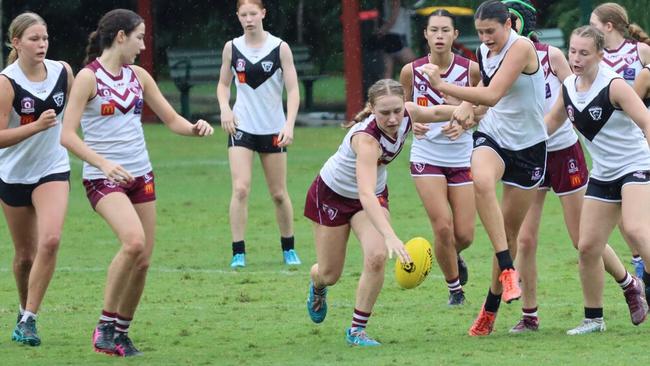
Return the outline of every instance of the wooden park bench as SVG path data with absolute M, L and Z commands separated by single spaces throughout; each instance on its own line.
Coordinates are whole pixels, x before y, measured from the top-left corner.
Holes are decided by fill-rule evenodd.
M 181 114 L 187 118 L 190 118 L 190 105 L 189 94 L 192 87 L 201 84 L 212 84 L 216 87 L 219 77 L 222 62 L 220 49 L 179 49 L 168 49 L 167 54 L 168 64 L 171 77 L 181 94 Z M 312 59 L 310 49 L 306 46 L 292 46 L 293 57 L 299 80 L 303 82 L 305 93 L 305 109 L 310 110 L 313 105 L 313 83 L 317 80 L 326 76 L 317 73 L 316 66 Z

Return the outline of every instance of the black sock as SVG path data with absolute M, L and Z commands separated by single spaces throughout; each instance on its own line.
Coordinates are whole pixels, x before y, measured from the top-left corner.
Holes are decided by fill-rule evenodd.
M 589 308 L 585 307 L 584 309 L 585 317 L 586 319 L 590 319 L 603 318 L 603 308 Z
M 245 254 L 245 242 L 243 239 L 242 241 L 234 242 L 232 242 L 232 246 L 233 256 L 237 254 Z
M 491 292 L 489 289 L 484 306 L 485 310 L 490 312 L 495 313 L 498 311 L 500 305 L 501 299 L 501 295 L 496 295 Z
M 293 249 L 294 249 L 294 236 L 289 236 L 291 237 L 281 237 L 281 246 L 283 251 L 287 251 Z
M 501 272 L 502 271 L 508 269 L 514 269 L 512 258 L 511 258 L 509 250 L 503 250 L 505 251 L 497 252 L 496 255 Z
M 642 277 L 645 286 L 650 286 L 650 273 L 644 270 L 643 277 L 643 279 Z

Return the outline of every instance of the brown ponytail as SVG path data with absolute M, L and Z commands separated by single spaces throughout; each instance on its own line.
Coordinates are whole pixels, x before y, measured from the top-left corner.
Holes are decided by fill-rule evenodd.
M 9 27 L 8 32 L 9 44 L 12 45 L 13 39 L 17 38 L 21 38 L 26 30 L 31 26 L 35 24 L 41 24 L 47 27 L 45 22 L 42 17 L 35 13 L 31 12 L 26 12 L 19 15 L 13 19 Z M 12 47 L 7 59 L 6 65 L 8 65 L 16 61 L 18 57 L 17 50 Z
M 111 47 L 119 31 L 123 31 L 128 36 L 137 27 L 144 22 L 143 18 L 133 11 L 126 9 L 115 9 L 108 12 L 100 19 L 96 30 L 89 35 L 84 64 L 92 62 L 95 58 L 100 56 L 104 49 Z
M 404 94 L 404 89 L 400 83 L 391 79 L 381 79 L 371 86 L 368 91 L 368 101 L 363 110 L 356 114 L 352 121 L 344 122 L 341 127 L 349 128 L 362 121 L 372 114 L 372 108 L 379 97 L 390 95 L 399 95 L 403 100 Z
M 88 38 L 88 44 L 86 48 L 86 55 L 82 64 L 86 65 L 93 61 L 93 60 L 99 56 L 102 50 L 100 48 L 98 33 L 97 31 L 93 31 Z
M 650 45 L 650 36 L 638 25 L 634 23 L 628 25 L 628 31 L 629 35 L 631 38 L 643 43 Z

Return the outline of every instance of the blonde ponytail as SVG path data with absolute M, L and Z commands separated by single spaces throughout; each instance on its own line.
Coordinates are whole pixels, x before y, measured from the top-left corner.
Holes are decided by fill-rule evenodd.
M 341 127 L 349 128 L 364 120 L 372 114 L 372 108 L 374 105 L 376 100 L 380 97 L 388 95 L 397 95 L 404 99 L 404 89 L 400 83 L 391 79 L 381 79 L 371 86 L 368 91 L 368 101 L 363 110 L 356 114 L 352 121 L 344 122 Z

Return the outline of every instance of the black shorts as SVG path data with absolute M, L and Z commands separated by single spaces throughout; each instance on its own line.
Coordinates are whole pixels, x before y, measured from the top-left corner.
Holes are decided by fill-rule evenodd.
M 260 153 L 281 153 L 287 151 L 286 147 L 278 147 L 278 134 L 260 135 L 251 134 L 237 129 L 234 135 L 228 135 L 228 147 L 237 146 L 243 147 Z
M 585 198 L 593 199 L 608 202 L 622 202 L 622 196 L 621 192 L 623 187 L 628 184 L 650 184 L 650 171 L 636 171 L 627 174 L 613 181 L 602 181 L 590 177 L 585 195 Z
M 473 133 L 474 145 L 474 149 L 481 147 L 488 147 L 495 151 L 503 160 L 505 167 L 504 173 L 501 179 L 503 183 L 525 189 L 531 189 L 537 187 L 541 182 L 545 174 L 546 164 L 546 142 L 544 141 L 524 149 L 520 150 L 510 150 L 502 148 L 496 141 L 486 134 L 477 131 Z
M 406 36 L 401 34 L 393 33 L 389 33 L 384 35 L 381 40 L 383 44 L 383 48 L 385 52 L 390 54 L 400 52 L 407 44 L 406 40 Z
M 70 175 L 70 171 L 67 172 L 51 174 L 41 178 L 38 182 L 31 184 L 10 184 L 5 182 L 0 179 L 0 199 L 6 204 L 13 207 L 17 207 L 32 206 L 32 191 L 39 186 L 45 183 L 55 181 L 69 181 Z

